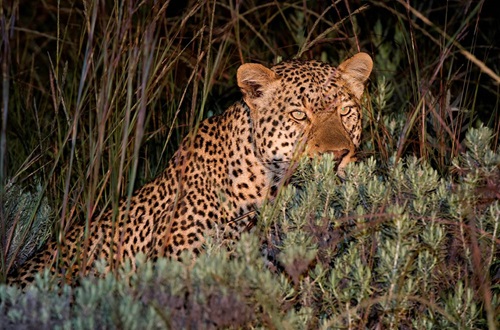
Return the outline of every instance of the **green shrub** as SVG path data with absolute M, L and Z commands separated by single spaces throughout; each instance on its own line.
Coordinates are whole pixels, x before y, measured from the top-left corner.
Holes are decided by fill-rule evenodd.
M 261 209 L 258 226 L 253 233 L 246 233 L 230 252 L 212 239 L 207 241 L 207 251 L 193 263 L 188 255 L 185 263 L 162 259 L 155 263 L 140 261 L 136 273 L 128 264 L 116 274 L 108 274 L 101 278 L 83 278 L 79 287 L 58 289 L 50 286 L 50 277 L 47 273 L 23 294 L 18 289 L 4 286 L 0 288 L 0 320 L 2 324 L 28 327 L 36 323 L 49 328 L 219 328 L 223 327 L 290 328 L 353 328 L 366 327 L 431 329 L 438 328 L 465 329 L 491 327 L 499 307 L 499 291 L 490 278 L 498 271 L 498 242 L 500 238 L 500 202 L 484 203 L 482 189 L 491 176 L 500 176 L 500 156 L 488 147 L 492 130 L 480 128 L 469 130 L 466 142 L 468 149 L 454 164 L 463 171 L 472 172 L 463 179 L 440 178 L 435 170 L 423 161 L 410 157 L 381 169 L 374 158 L 349 166 L 342 184 L 335 174 L 331 157 L 300 162 L 293 184 L 284 187 L 276 200 Z

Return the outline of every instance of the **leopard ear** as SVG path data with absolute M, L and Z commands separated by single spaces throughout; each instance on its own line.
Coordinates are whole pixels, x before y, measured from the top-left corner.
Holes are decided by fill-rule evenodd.
M 248 98 L 253 99 L 258 98 L 262 96 L 263 92 L 269 84 L 278 79 L 277 75 L 271 70 L 262 65 L 253 63 L 242 64 L 238 69 L 237 74 L 237 81 L 240 88 L 243 94 L 245 99 Z
M 358 99 L 363 95 L 364 85 L 368 78 L 372 70 L 373 66 L 373 62 L 370 56 L 365 53 L 361 52 L 346 60 L 339 65 L 338 68 L 341 72 L 341 76 L 347 83 L 353 93 Z

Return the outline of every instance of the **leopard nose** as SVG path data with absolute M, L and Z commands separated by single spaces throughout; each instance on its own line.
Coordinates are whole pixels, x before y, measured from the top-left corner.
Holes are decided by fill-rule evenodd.
M 320 155 L 326 154 L 329 153 L 334 155 L 334 160 L 338 161 L 343 159 L 349 152 L 349 149 L 348 149 L 342 148 L 344 149 L 329 150 L 317 153 Z M 318 145 L 317 147 L 319 147 Z
M 343 159 L 349 152 L 349 150 L 347 149 L 341 149 L 337 150 L 333 150 L 332 152 L 334 156 L 334 160 L 339 161 Z

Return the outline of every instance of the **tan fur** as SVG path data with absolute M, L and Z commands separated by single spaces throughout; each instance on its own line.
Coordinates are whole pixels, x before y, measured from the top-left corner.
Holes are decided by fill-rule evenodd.
M 151 259 L 166 256 L 177 259 L 182 251 L 187 250 L 200 253 L 206 235 L 221 235 L 228 240 L 235 240 L 254 220 L 254 210 L 262 205 L 265 199 L 273 196 L 281 182 L 289 172 L 291 161 L 306 148 L 310 155 L 333 153 L 338 164 L 339 172 L 353 159 L 361 137 L 361 116 L 360 99 L 366 82 L 372 70 L 372 60 L 367 54 L 359 53 L 335 68 L 317 61 L 293 61 L 280 63 L 269 69 L 259 64 L 244 64 L 238 69 L 237 80 L 243 94 L 243 102 L 236 102 L 220 116 L 212 117 L 200 123 L 199 128 L 187 136 L 160 176 L 134 193 L 130 201 L 122 200 L 115 218 L 111 209 L 99 219 L 92 219 L 87 232 L 83 226 L 74 226 L 59 244 L 51 242 L 7 278 L 10 283 L 27 284 L 33 280 L 35 274 L 47 267 L 54 273 L 67 280 L 89 273 L 98 257 L 106 259 L 111 267 L 119 265 L 126 259 L 134 260 L 137 253 L 143 252 Z

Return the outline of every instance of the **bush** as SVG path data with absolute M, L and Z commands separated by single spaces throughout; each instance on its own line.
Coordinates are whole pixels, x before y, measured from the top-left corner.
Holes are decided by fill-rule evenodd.
M 116 275 L 108 274 L 100 278 L 83 278 L 79 287 L 52 288 L 47 273 L 23 294 L 16 288 L 2 286 L 0 290 L 0 320 L 3 325 L 31 327 L 36 323 L 45 327 L 96 328 L 290 328 L 404 328 L 425 329 L 444 328 L 465 329 L 493 327 L 499 306 L 498 274 L 498 244 L 500 237 L 500 202 L 485 201 L 489 193 L 483 191 L 489 182 L 500 175 L 500 155 L 487 147 L 492 131 L 484 127 L 468 131 L 466 145 L 470 149 L 455 161 L 456 168 L 470 173 L 456 180 L 451 177 L 442 178 L 424 161 L 409 157 L 382 169 L 373 158 L 348 167 L 344 181 L 340 184 L 335 174 L 331 157 L 301 161 L 292 185 L 284 187 L 276 200 L 262 208 L 256 230 L 243 236 L 230 253 L 209 238 L 206 252 L 193 262 L 188 255 L 185 263 L 163 259 L 155 263 L 140 260 L 136 273 L 128 264 Z M 486 148 L 474 148 L 478 144 Z

